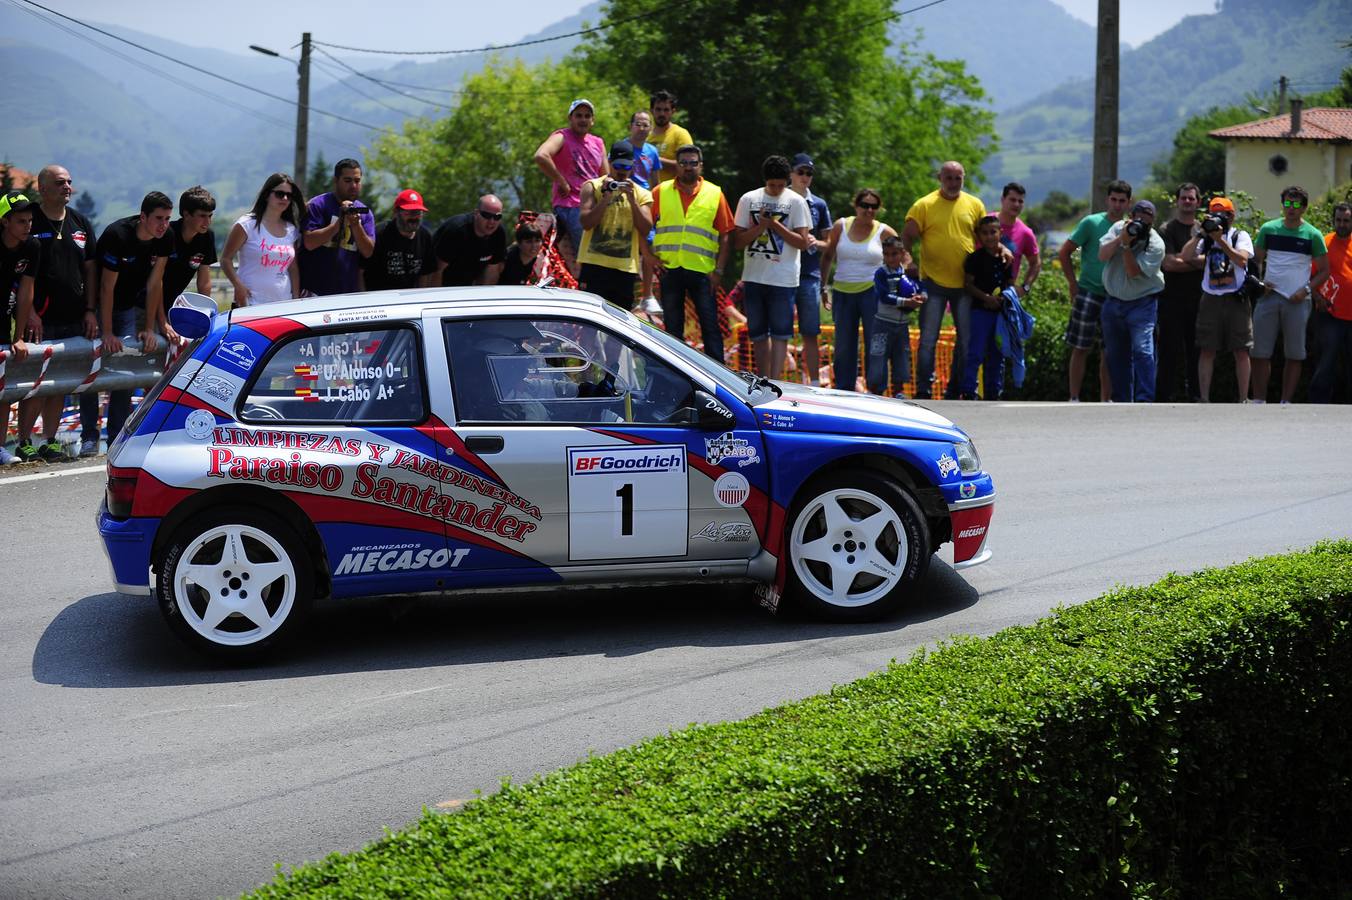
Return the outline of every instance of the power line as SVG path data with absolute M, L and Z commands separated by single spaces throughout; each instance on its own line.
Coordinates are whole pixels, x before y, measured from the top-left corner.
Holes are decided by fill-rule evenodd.
M 300 106 L 297 101 L 280 96 L 183 61 L 44 6 L 32 0 L 20 0 L 20 1 L 50 14 L 168 61 L 232 85 L 293 106 Z M 363 122 L 308 105 L 309 110 L 335 119 L 373 131 L 386 131 L 390 129 Z
M 450 108 L 439 103 L 421 98 L 396 88 L 381 80 L 362 72 L 325 50 L 323 46 L 316 46 L 317 51 L 356 76 L 380 86 L 393 93 L 446 111 Z M 318 43 L 312 40 L 312 46 Z
M 311 59 L 312 64 L 319 68 L 327 74 L 334 78 L 336 82 L 354 93 L 383 107 L 401 115 L 408 115 L 409 111 L 392 105 L 377 97 L 361 90 L 351 83 L 351 79 L 342 71 L 317 59 Z
M 577 36 L 595 33 L 630 22 L 652 17 L 663 11 L 661 7 L 589 28 L 543 38 L 477 48 L 428 51 L 414 51 L 361 48 L 311 40 L 312 46 L 324 46 L 339 50 L 369 54 L 408 56 L 441 56 L 486 53 L 507 49 L 531 46 Z
M 16 0 L 7 0 L 12 6 L 42 22 L 172 84 L 234 108 L 257 119 L 289 129 L 293 127 L 293 123 L 282 120 L 199 86 L 176 77 L 143 61 L 97 41 L 93 37 L 45 16 L 36 10 L 24 7 Z M 317 134 L 330 142 L 345 145 L 353 145 L 353 141 L 322 133 Z

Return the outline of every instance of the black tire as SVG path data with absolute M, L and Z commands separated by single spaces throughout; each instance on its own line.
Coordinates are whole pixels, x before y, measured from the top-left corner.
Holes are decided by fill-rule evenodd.
M 913 496 L 893 479 L 878 472 L 850 469 L 817 478 L 802 492 L 786 520 L 786 596 L 792 603 L 815 617 L 840 622 L 872 621 L 890 614 L 909 597 L 926 575 L 932 554 L 928 524 Z M 835 584 L 849 579 L 842 592 Z
M 244 662 L 258 658 L 283 643 L 298 630 L 313 604 L 313 572 L 311 555 L 293 529 L 272 514 L 260 509 L 228 507 L 202 513 L 179 526 L 158 559 L 156 597 L 161 611 L 174 635 L 196 650 L 218 660 Z M 187 567 L 200 567 L 196 575 L 203 580 L 199 583 Z

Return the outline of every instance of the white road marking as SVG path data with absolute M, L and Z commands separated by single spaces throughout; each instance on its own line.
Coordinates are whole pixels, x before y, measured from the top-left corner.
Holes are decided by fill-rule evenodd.
M 6 478 L 0 477 L 0 486 L 48 479 L 70 475 L 88 474 L 94 472 L 106 472 L 106 464 L 100 464 L 75 468 L 63 468 L 56 471 L 43 472 Z

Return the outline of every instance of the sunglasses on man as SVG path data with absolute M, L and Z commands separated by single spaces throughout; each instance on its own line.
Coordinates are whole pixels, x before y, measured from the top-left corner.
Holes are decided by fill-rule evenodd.
M 478 209 L 477 213 L 486 220 L 493 221 L 499 221 L 503 218 L 503 214 L 501 212 L 493 213 L 488 212 L 482 209 Z

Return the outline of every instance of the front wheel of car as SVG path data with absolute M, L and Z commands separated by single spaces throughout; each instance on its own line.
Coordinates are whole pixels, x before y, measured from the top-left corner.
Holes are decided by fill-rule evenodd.
M 200 515 L 179 528 L 161 555 L 157 581 L 157 600 L 172 631 L 192 647 L 220 659 L 243 661 L 256 657 L 279 644 L 298 628 L 312 602 L 312 572 L 310 555 L 299 537 L 281 520 L 261 510 L 225 509 Z
M 812 485 L 790 514 L 788 590 L 790 598 L 811 613 L 834 621 L 864 621 L 879 618 L 895 610 L 926 574 L 932 551 L 926 521 L 914 498 L 892 479 L 878 473 L 849 470 L 823 478 Z

